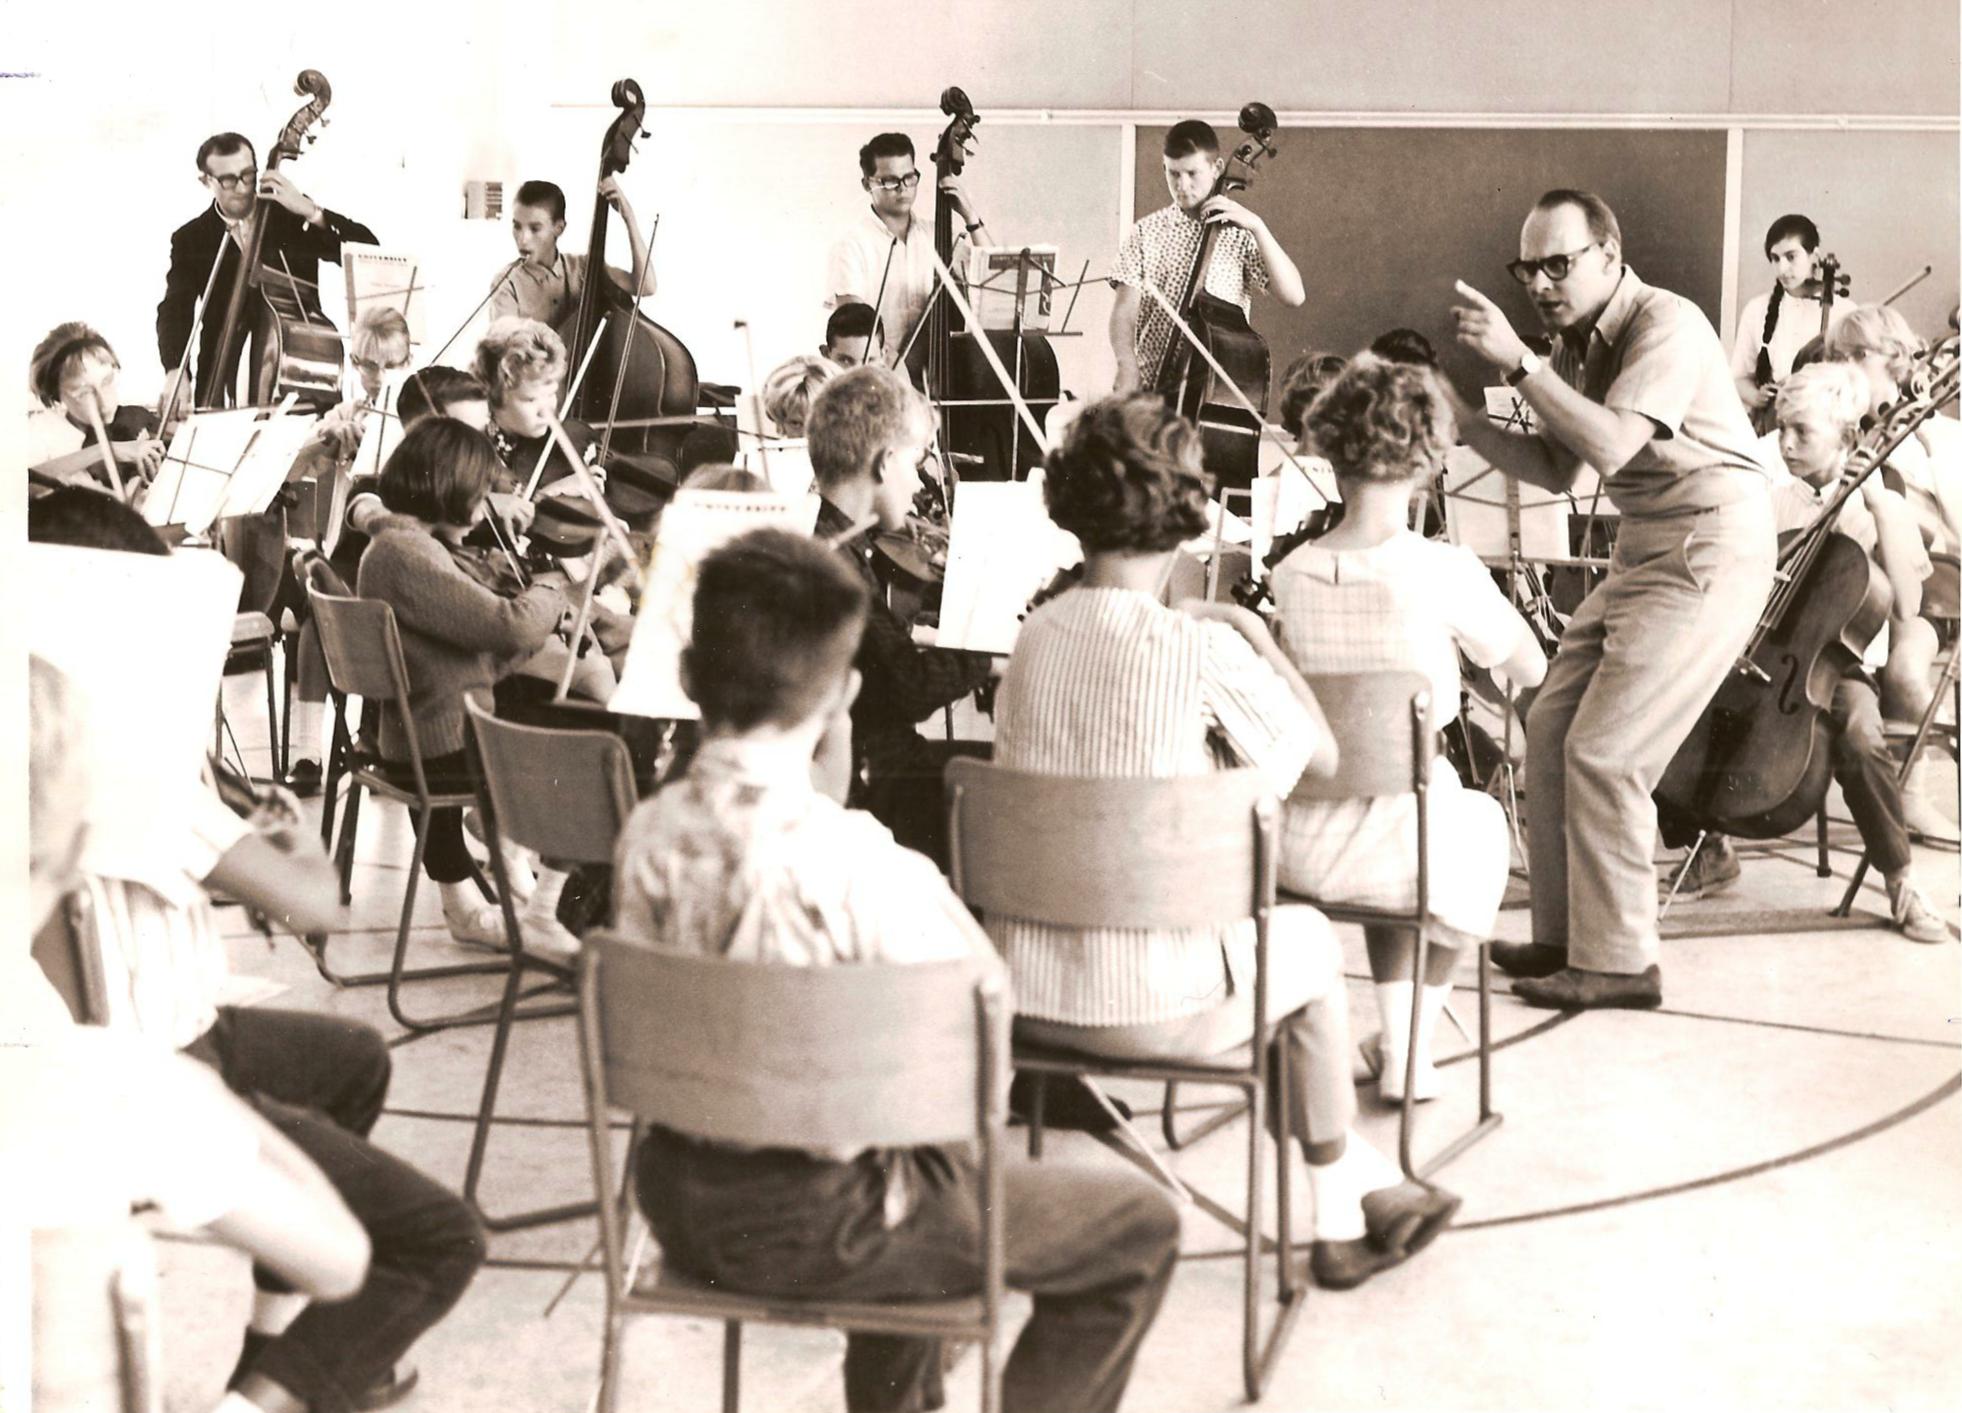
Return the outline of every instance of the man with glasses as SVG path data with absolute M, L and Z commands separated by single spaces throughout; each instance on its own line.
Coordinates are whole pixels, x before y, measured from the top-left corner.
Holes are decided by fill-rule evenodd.
M 1518 259 L 1508 266 L 1556 343 L 1551 361 L 1533 355 L 1496 303 L 1461 281 L 1455 316 L 1457 341 L 1490 362 L 1533 408 L 1540 431 L 1529 435 L 1497 428 L 1454 390 L 1460 432 L 1471 447 L 1509 476 L 1556 493 L 1569 491 L 1585 466 L 1595 467 L 1622 516 L 1608 575 L 1575 612 L 1527 720 L 1527 807 L 1533 941 L 1493 944 L 1493 960 L 1519 980 L 1514 992 L 1531 1005 L 1568 1010 L 1655 1007 L 1661 1000 L 1654 852 L 1657 820 L 1651 790 L 1746 645 L 1770 592 L 1776 550 L 1767 478 L 1722 345 L 1706 316 L 1687 298 L 1647 285 L 1623 261 L 1620 229 L 1608 205 L 1591 193 L 1555 189 L 1541 198 L 1523 224 Z
M 213 204 L 173 233 L 165 294 L 157 309 L 158 350 L 165 370 L 174 370 L 183 358 L 214 261 L 220 265 L 201 327 L 196 370 L 195 405 L 202 407 L 229 400 L 237 369 L 215 367 L 226 306 L 242 253 L 251 244 L 255 221 L 265 220 L 260 265 L 310 282 L 318 279 L 320 261 L 338 263 L 343 242 L 374 244 L 377 238 L 365 225 L 328 210 L 308 196 L 280 169 L 261 172 L 251 142 L 236 132 L 210 136 L 197 150 L 197 167 Z
M 830 310 L 855 301 L 872 307 L 884 328 L 898 335 L 887 346 L 889 357 L 897 357 L 909 344 L 935 287 L 932 221 L 915 220 L 913 209 L 921 179 L 912 142 L 904 133 L 889 132 L 876 135 L 859 150 L 860 184 L 872 200 L 869 210 L 832 246 L 827 267 L 825 307 Z M 948 176 L 939 183 L 957 216 L 955 241 L 985 239 L 986 227 L 956 178 Z

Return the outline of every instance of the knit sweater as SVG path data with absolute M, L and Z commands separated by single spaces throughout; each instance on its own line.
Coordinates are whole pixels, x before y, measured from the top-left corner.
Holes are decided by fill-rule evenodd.
M 391 604 L 398 623 L 410 688 L 408 707 L 424 758 L 459 752 L 465 747 L 465 695 L 472 695 L 488 707 L 492 683 L 541 647 L 567 609 L 566 599 L 558 588 L 537 584 L 508 599 L 484 587 L 456 564 L 448 547 L 420 519 L 392 515 L 375 526 L 371 543 L 359 563 L 358 594 Z M 389 761 L 407 761 L 408 747 L 400 712 L 387 706 L 381 713 L 380 747 Z

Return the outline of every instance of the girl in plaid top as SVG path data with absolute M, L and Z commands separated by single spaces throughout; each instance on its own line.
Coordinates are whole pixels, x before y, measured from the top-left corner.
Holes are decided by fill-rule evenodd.
M 1166 607 L 1159 598 L 1178 546 L 1206 526 L 1197 431 L 1152 396 L 1093 403 L 1072 425 L 1062 448 L 1048 458 L 1044 495 L 1053 520 L 1079 537 L 1086 558 L 1081 582 L 1030 614 L 1020 633 L 997 698 L 996 764 L 1026 772 L 1094 778 L 1168 778 L 1239 765 L 1259 769 L 1283 795 L 1303 772 L 1332 770 L 1335 754 L 1321 711 L 1256 614 L 1210 601 Z M 1205 931 L 1075 930 L 991 915 L 986 926 L 1011 966 L 1017 998 L 1017 1032 L 1034 1041 L 1116 1058 L 1208 1055 L 1246 1044 L 1252 1032 L 1253 923 Z M 1274 1043 L 1288 1045 L 1293 1091 L 1282 1096 L 1308 1162 L 1316 1210 L 1311 1268 L 1322 1285 L 1344 1289 L 1403 1259 L 1442 1229 L 1459 1203 L 1450 1195 L 1398 1185 L 1398 1171 L 1349 1130 L 1355 1113 L 1341 952 L 1325 919 L 1310 907 L 1277 907 L 1270 922 L 1268 1014 L 1277 1018 Z
M 1361 354 L 1309 409 L 1305 429 L 1316 450 L 1334 466 L 1346 511 L 1338 528 L 1296 550 L 1276 569 L 1273 583 L 1280 640 L 1302 674 L 1407 669 L 1430 677 L 1433 725 L 1440 730 L 1459 714 L 1459 652 L 1527 687 L 1539 684 L 1547 661 L 1528 627 L 1470 551 L 1424 539 L 1410 528 L 1410 504 L 1436 473 L 1453 438 L 1449 409 L 1428 370 Z M 1418 1025 L 1411 1026 L 1414 944 L 1409 934 L 1387 929 L 1365 930 L 1383 1029 L 1375 1050 L 1382 1098 L 1401 1101 L 1409 1051 L 1418 1050 L 1416 1099 L 1433 1098 L 1438 1090 L 1430 1043 L 1460 950 L 1491 934 L 1508 875 L 1508 832 L 1503 812 L 1491 797 L 1465 790 L 1441 755 L 1430 771 L 1431 838 L 1451 841 L 1431 858 L 1431 907 L 1435 923 Z M 1408 794 L 1367 800 L 1289 801 L 1284 814 L 1280 871 L 1284 888 L 1332 901 L 1393 909 L 1414 907 L 1416 864 L 1415 797 Z

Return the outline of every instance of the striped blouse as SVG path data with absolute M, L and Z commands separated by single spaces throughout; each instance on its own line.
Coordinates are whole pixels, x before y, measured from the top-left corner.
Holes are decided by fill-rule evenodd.
M 1311 719 L 1283 678 L 1230 626 L 1168 609 L 1149 596 L 1124 589 L 1075 588 L 1041 607 L 1024 622 L 997 697 L 994 762 L 1024 772 L 1099 778 L 1165 778 L 1249 765 L 1268 775 L 1278 796 L 1291 789 L 1318 744 Z M 990 918 L 987 928 L 1011 966 L 1018 1013 L 1069 1024 L 1118 1026 L 1172 1019 L 1210 1009 L 1252 978 L 1253 925 L 1201 930 L 1068 929 L 1008 918 Z

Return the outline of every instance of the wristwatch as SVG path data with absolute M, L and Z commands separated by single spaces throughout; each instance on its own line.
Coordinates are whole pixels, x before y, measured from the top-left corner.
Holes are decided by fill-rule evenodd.
M 1517 366 L 1510 372 L 1506 374 L 1504 381 L 1508 386 L 1517 387 L 1542 366 L 1542 360 L 1529 348 L 1523 354 Z

